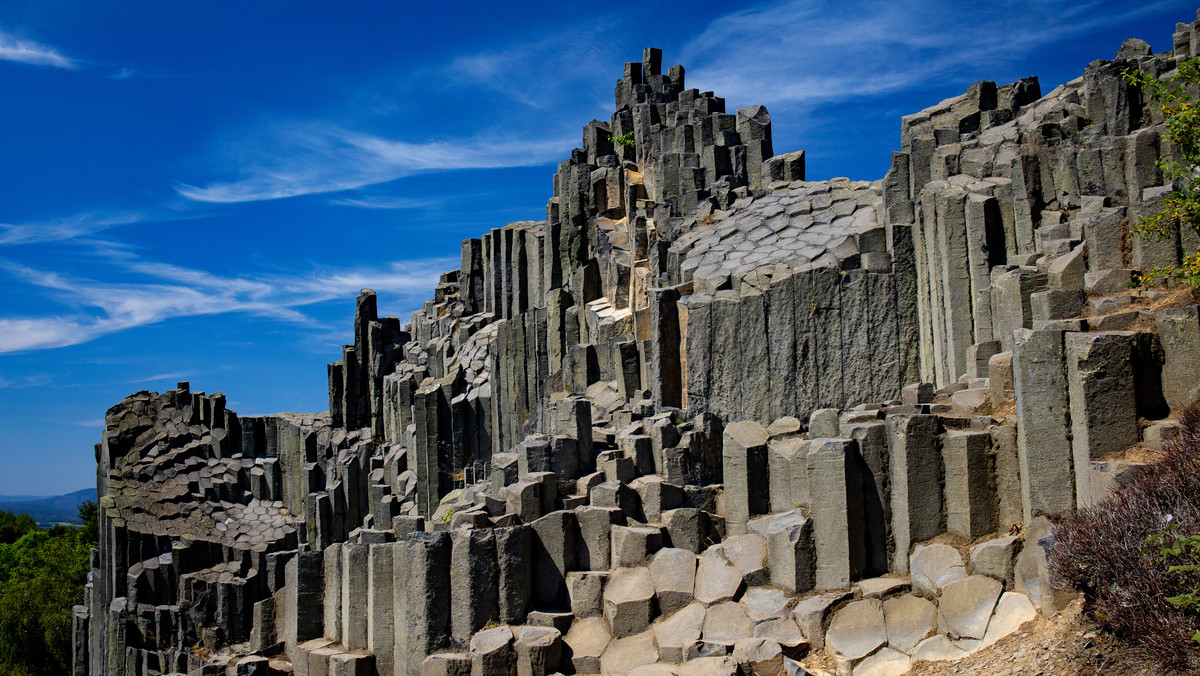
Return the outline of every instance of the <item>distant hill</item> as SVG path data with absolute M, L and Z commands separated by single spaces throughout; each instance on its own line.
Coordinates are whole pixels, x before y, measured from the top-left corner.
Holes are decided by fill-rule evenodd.
M 97 493 L 95 488 L 88 488 L 64 495 L 48 497 L 16 496 L 0 496 L 0 509 L 20 514 L 27 514 L 36 520 L 40 526 L 48 526 L 57 523 L 80 523 L 78 516 L 78 506 L 87 500 L 96 501 Z

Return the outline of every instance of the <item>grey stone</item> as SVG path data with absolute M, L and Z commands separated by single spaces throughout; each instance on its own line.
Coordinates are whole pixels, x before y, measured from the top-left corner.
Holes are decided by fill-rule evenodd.
M 912 652 L 912 661 L 924 660 L 933 662 L 957 660 L 967 656 L 966 652 L 957 646 L 944 634 L 937 634 L 921 642 Z
M 581 571 L 567 573 L 567 584 L 571 602 L 571 611 L 575 616 L 583 618 L 592 617 L 601 617 L 603 613 L 603 589 L 608 576 L 608 572 Z
M 767 567 L 767 542 L 764 537 L 756 533 L 727 537 L 720 545 L 720 550 L 725 557 L 739 569 L 747 586 L 755 586 L 765 584 L 768 578 Z
M 613 636 L 618 637 L 632 636 L 645 630 L 656 615 L 655 600 L 655 589 L 649 569 L 645 567 L 636 568 L 619 568 L 614 571 L 606 584 L 604 592 L 604 614 L 609 623 Z
M 437 653 L 426 657 L 422 664 L 420 672 L 421 676 L 469 676 L 471 672 L 471 660 L 469 654 L 463 653 Z
M 563 644 L 561 631 L 551 628 L 523 626 L 514 629 L 517 672 L 517 676 L 544 676 L 559 672 Z
M 838 604 L 852 597 L 851 591 L 846 591 L 818 594 L 801 600 L 793 607 L 792 616 L 805 638 L 809 641 L 814 650 L 820 650 L 824 648 L 827 621 L 832 611 L 836 608 Z
M 1010 592 L 1004 592 L 1001 596 L 982 640 L 981 647 L 986 647 L 1013 633 L 1018 630 L 1026 623 L 1036 618 L 1036 611 L 1026 595 Z
M 699 655 L 698 646 L 701 640 L 706 612 L 706 608 L 698 603 L 692 603 L 680 609 L 654 625 L 654 631 L 662 659 L 666 661 L 680 663 Z
M 893 648 L 906 654 L 911 654 L 920 642 L 937 631 L 937 607 L 930 601 L 911 594 L 884 600 L 883 606 L 889 645 Z
M 839 409 L 824 408 L 813 411 L 809 417 L 808 428 L 810 438 L 831 438 L 839 436 Z
M 855 666 L 854 671 L 855 676 L 902 676 L 908 672 L 911 666 L 911 658 L 905 654 L 888 647 L 884 647 Z
M 767 447 L 769 436 L 766 429 L 756 422 L 748 421 L 729 424 L 724 430 L 722 451 L 725 516 L 727 534 L 738 535 L 746 532 L 746 525 L 751 515 L 768 513 L 770 492 Z
M 665 548 L 655 554 L 649 566 L 649 570 L 661 613 L 667 615 L 692 603 L 695 593 L 697 558 L 691 551 L 675 548 Z
M 910 569 L 914 591 L 936 597 L 940 588 L 952 582 L 966 577 L 966 570 L 959 552 L 953 547 L 943 544 L 932 544 L 917 547 L 911 556 Z
M 703 629 L 703 640 L 707 643 L 725 644 L 731 646 L 739 639 L 751 636 L 755 625 L 748 616 L 744 606 L 736 602 L 728 601 L 711 606 L 706 613 Z
M 735 642 L 733 653 L 734 660 L 749 669 L 752 673 L 764 676 L 784 676 L 786 673 L 783 662 L 784 655 L 782 647 L 776 640 L 760 637 L 754 638 L 744 638 Z
M 612 559 L 611 563 L 614 567 L 631 566 L 636 566 L 644 564 L 647 558 L 652 555 L 662 547 L 662 534 L 660 528 L 645 526 L 613 526 L 611 531 L 612 543 Z
M 695 590 L 695 599 L 704 605 L 712 605 L 725 601 L 734 600 L 740 597 L 745 585 L 743 576 L 739 569 L 726 559 L 717 548 L 711 548 L 700 557 L 696 575 Z
M 888 418 L 889 433 L 892 531 L 896 546 L 891 567 L 896 573 L 908 572 L 909 550 L 913 543 L 935 537 L 942 529 L 942 456 L 938 447 L 939 422 L 936 416 L 930 415 L 894 416 Z
M 1030 297 L 1033 320 L 1051 320 L 1068 319 L 1078 316 L 1084 309 L 1086 302 L 1086 295 L 1084 291 L 1080 289 L 1052 289 L 1033 293 Z
M 780 616 L 790 602 L 790 597 L 782 591 L 768 587 L 754 587 L 746 591 L 740 602 L 745 608 L 748 616 L 755 623 Z
M 474 635 L 470 640 L 471 676 L 512 676 L 516 674 L 516 656 L 514 648 L 514 635 L 512 629 L 506 625 L 482 631 Z
M 638 667 L 658 662 L 659 655 L 653 631 L 647 630 L 637 635 L 613 640 L 601 657 L 599 673 L 612 674 L 618 674 L 627 673 Z
M 601 660 L 612 639 L 607 621 L 602 618 L 582 618 L 573 623 L 563 640 L 565 646 L 564 657 L 570 661 L 571 667 L 576 673 L 587 674 L 601 674 Z
M 810 647 L 792 616 L 789 614 L 782 617 L 759 622 L 754 628 L 754 636 L 758 638 L 769 638 L 780 644 L 785 655 L 793 659 L 799 659 L 807 653 Z
M 815 569 L 814 550 L 811 521 L 805 517 L 800 509 L 794 509 L 769 517 L 766 527 L 768 568 L 770 572 L 770 584 L 793 594 L 811 590 L 815 584 Z
M 954 638 L 982 639 L 998 599 L 1003 590 L 1003 585 L 995 579 L 980 575 L 974 575 L 947 583 L 943 588 L 938 609 L 940 629 Z
M 1028 524 L 1037 510 L 1060 514 L 1069 512 L 1076 506 L 1073 476 L 1073 453 L 1070 439 L 1069 406 L 1063 334 L 1059 330 L 1022 330 L 1014 332 L 1014 377 L 1017 416 L 1021 423 L 1018 427 L 1018 457 L 1020 468 L 1024 521 Z
M 949 431 L 943 439 L 943 461 L 945 469 L 944 490 L 947 531 L 973 539 L 994 531 L 996 527 L 996 494 L 989 455 L 991 444 L 991 435 L 985 431 Z
M 1200 383 L 1195 376 L 1200 370 L 1200 306 L 1191 305 L 1161 310 L 1154 316 L 1163 352 L 1162 383 L 1163 394 L 1171 410 L 1181 410 L 1195 401 L 1200 394 Z
M 888 637 L 882 602 L 877 599 L 868 599 L 849 603 L 834 615 L 826 635 L 826 645 L 835 652 L 850 660 L 857 660 L 865 657 L 887 643 Z
M 1006 536 L 978 544 L 972 548 L 970 555 L 972 574 L 989 576 L 1011 586 L 1013 582 L 1013 569 L 1018 541 L 1017 536 Z

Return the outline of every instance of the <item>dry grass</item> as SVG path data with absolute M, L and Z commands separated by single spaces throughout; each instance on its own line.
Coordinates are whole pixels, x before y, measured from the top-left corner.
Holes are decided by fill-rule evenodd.
M 1177 524 L 1177 532 L 1184 535 L 1200 533 L 1200 407 L 1194 405 L 1180 416 L 1180 435 L 1144 475 L 1111 498 L 1058 524 L 1050 562 L 1061 583 L 1084 593 L 1086 612 L 1099 626 L 1143 650 L 1144 657 L 1169 672 L 1200 673 L 1200 650 L 1190 637 L 1200 626 L 1200 613 L 1166 603 L 1165 598 L 1200 587 L 1200 572 L 1168 573 L 1166 564 L 1154 560 L 1154 553 L 1144 552 L 1146 536 L 1162 532 L 1169 523 Z

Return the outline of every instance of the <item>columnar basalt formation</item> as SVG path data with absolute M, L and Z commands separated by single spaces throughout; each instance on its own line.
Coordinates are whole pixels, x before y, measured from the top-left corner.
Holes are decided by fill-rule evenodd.
M 761 105 L 726 113 L 724 99 L 686 87 L 681 65 L 662 71 L 660 51 L 648 48 L 616 84 L 614 116 L 585 126 L 582 146 L 558 166 L 544 221 L 511 223 L 462 243 L 461 268 L 443 274 L 433 296 L 407 323 L 380 315 L 374 291 L 357 298 L 353 341 L 329 368 L 329 411 L 242 418 L 225 409 L 223 396 L 190 392 L 186 383 L 164 394 L 137 393 L 109 411 L 97 453 L 102 539 L 75 623 L 77 674 L 473 674 L 622 673 L 664 661 L 663 672 L 781 672 L 813 651 L 826 651 L 846 673 L 890 673 L 918 659 L 954 659 L 991 644 L 1064 600 L 1050 587 L 1042 542 L 1050 515 L 1092 505 L 1140 471 L 1124 453 L 1161 444 L 1174 430 L 1170 415 L 1193 400 L 1200 331 L 1196 305 L 1161 309 L 1156 295 L 1127 288 L 1133 274 L 1198 248 L 1190 232 L 1167 244 L 1129 238 L 1129 220 L 1155 208 L 1167 190 L 1154 162 L 1169 155 L 1159 116 L 1119 75 L 1129 65 L 1165 75 L 1192 52 L 1199 23 L 1179 25 L 1173 53 L 1155 54 L 1137 39 L 1044 97 L 1035 77 L 1001 86 L 988 82 L 901 121 L 901 147 L 882 181 L 806 181 L 804 153 L 773 154 L 770 114 Z

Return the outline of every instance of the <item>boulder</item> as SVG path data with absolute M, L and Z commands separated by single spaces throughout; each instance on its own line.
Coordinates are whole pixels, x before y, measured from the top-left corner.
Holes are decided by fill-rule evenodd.
M 744 606 L 735 602 L 725 602 L 713 606 L 709 608 L 705 618 L 703 630 L 703 640 L 707 643 L 732 645 L 739 639 L 753 636 L 754 623 L 747 616 Z
M 939 661 L 956 660 L 964 657 L 968 654 L 957 646 L 945 634 L 937 634 L 919 643 L 912 653 L 912 660 Z
M 1002 582 L 1011 587 L 1013 582 L 1014 564 L 1018 540 L 1017 536 L 1005 536 L 976 545 L 971 551 L 970 558 L 972 573 L 978 575 L 986 575 Z
M 614 570 L 605 587 L 604 596 L 604 615 L 608 622 L 614 637 L 625 637 L 644 632 L 656 614 L 654 601 L 655 591 L 649 569 L 645 567 L 619 568 Z
M 639 566 L 645 563 L 646 559 L 655 552 L 662 548 L 662 534 L 660 528 L 645 526 L 613 526 L 611 530 L 611 562 L 614 567 L 627 566 Z
M 778 642 L 768 638 L 744 638 L 737 641 L 734 645 L 733 656 L 735 661 L 749 672 L 758 676 L 785 676 L 784 657 L 782 648 Z
M 746 591 L 740 602 L 746 609 L 747 614 L 753 622 L 758 622 L 779 617 L 785 610 L 791 599 L 788 595 L 777 589 L 766 587 L 756 587 Z
M 846 659 L 853 661 L 866 657 L 888 641 L 887 629 L 882 604 L 878 599 L 867 599 L 850 603 L 834 615 L 825 638 L 827 646 Z
M 849 599 L 853 595 L 848 591 L 843 592 L 828 592 L 800 600 L 794 607 L 791 615 L 807 641 L 817 650 L 823 649 L 825 645 L 825 633 L 826 621 L 832 609 L 844 600 Z
M 802 657 L 808 652 L 809 644 L 802 634 L 794 619 L 790 614 L 780 618 L 764 621 L 756 625 L 754 629 L 754 637 L 769 638 L 779 643 L 785 655 L 791 658 L 798 659 Z
M 472 636 L 470 643 L 470 653 L 473 676 L 504 676 L 516 673 L 516 656 L 513 645 L 515 636 L 509 626 L 501 626 L 479 632 Z
M 747 586 L 756 586 L 766 584 L 768 580 L 767 567 L 767 542 L 764 537 L 756 533 L 728 537 L 720 544 L 720 550 L 729 561 L 735 565 L 742 574 Z
M 701 640 L 706 612 L 706 608 L 698 603 L 692 603 L 676 612 L 672 615 L 654 624 L 654 631 L 662 660 L 673 662 L 683 662 L 698 655 L 697 647 Z
M 637 667 L 652 664 L 658 661 L 659 655 L 653 631 L 647 630 L 635 635 L 614 640 L 600 658 L 600 671 L 591 673 L 616 674 L 626 674 Z
M 937 631 L 937 608 L 932 602 L 912 594 L 884 600 L 883 607 L 889 644 L 892 648 L 909 655 L 921 641 Z
M 700 557 L 696 575 L 695 594 L 696 601 L 710 605 L 739 598 L 744 588 L 744 579 L 739 569 L 721 554 L 718 548 L 712 547 Z
M 853 676 L 901 676 L 909 671 L 911 665 L 911 661 L 908 655 L 888 647 L 884 647 L 855 666 L 853 670 Z
M 959 552 L 953 547 L 943 544 L 919 546 L 913 552 L 910 562 L 910 572 L 914 590 L 922 594 L 936 595 L 939 589 L 950 582 L 966 577 L 966 570 Z
M 948 583 L 943 587 L 939 607 L 939 628 L 953 638 L 983 639 L 991 615 L 1003 588 L 1000 582 L 990 577 L 979 575 L 974 575 Z
M 517 672 L 517 676 L 545 676 L 559 671 L 562 651 L 562 634 L 557 629 L 544 627 L 522 626 L 514 629 Z
M 737 676 L 741 673 L 737 663 L 732 656 L 707 656 L 691 660 L 676 669 L 678 676 Z
M 1021 628 L 1026 623 L 1036 618 L 1037 613 L 1028 597 L 1022 594 L 1011 592 L 1006 592 L 1001 596 L 982 640 L 981 647 L 987 647 Z
M 575 673 L 596 674 L 601 672 L 601 658 L 612 639 L 608 624 L 603 618 L 583 618 L 574 622 L 563 640 L 565 645 L 564 658 L 569 661 Z
M 567 584 L 571 605 L 571 612 L 578 617 L 600 617 L 603 613 L 603 589 L 609 574 L 605 572 L 583 571 L 574 571 L 567 574 Z
M 667 615 L 693 602 L 695 589 L 697 558 L 691 551 L 675 548 L 665 548 L 655 554 L 649 566 L 649 570 L 661 613 Z

